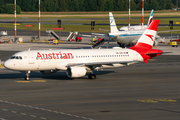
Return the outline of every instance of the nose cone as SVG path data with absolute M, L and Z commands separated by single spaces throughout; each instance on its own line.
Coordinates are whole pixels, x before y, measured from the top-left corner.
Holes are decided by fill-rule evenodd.
M 8 60 L 3 63 L 5 64 L 3 64 L 6 69 L 11 69 L 12 71 L 13 67 L 13 64 L 11 60 Z

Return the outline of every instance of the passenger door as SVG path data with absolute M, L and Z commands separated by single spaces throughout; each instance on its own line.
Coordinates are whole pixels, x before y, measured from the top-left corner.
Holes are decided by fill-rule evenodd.
M 28 53 L 29 59 L 29 64 L 34 64 L 34 58 L 33 60 L 34 56 L 33 58 L 33 53 Z

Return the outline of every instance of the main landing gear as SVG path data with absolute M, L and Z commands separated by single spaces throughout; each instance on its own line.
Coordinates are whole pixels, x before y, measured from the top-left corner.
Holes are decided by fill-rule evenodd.
M 29 75 L 31 71 L 26 71 L 26 75 L 25 80 L 29 81 L 27 80 L 29 80 L 29 76 L 31 75 Z
M 96 79 L 96 75 L 91 73 L 88 75 L 89 80 L 90 79 Z

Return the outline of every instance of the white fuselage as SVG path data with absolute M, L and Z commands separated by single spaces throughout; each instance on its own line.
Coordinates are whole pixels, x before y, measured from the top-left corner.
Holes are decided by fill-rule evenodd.
M 136 43 L 141 36 L 144 32 L 146 30 L 130 30 L 128 31 L 119 31 L 115 33 L 109 33 L 109 36 L 114 40 L 117 42 L 126 44 L 127 43 Z
M 119 28 L 119 31 L 123 31 L 136 30 L 144 30 L 149 26 L 145 25 L 141 26 L 142 25 L 139 25 L 135 26 L 130 26 L 130 28 L 127 26 L 126 26 Z
M 23 51 L 18 53 L 14 54 L 12 58 L 7 60 L 4 64 L 4 66 L 8 69 L 22 71 L 35 71 L 54 70 L 67 70 L 67 65 L 71 64 L 96 63 L 111 62 L 130 61 L 143 61 L 143 59 L 141 55 L 135 51 L 130 49 L 127 49 L 115 48 L 113 49 L 89 49 L 91 50 L 85 49 L 76 49 L 74 50 L 70 49 L 50 50 Z M 112 65 L 110 66 L 101 64 L 103 65 L 101 67 L 105 68 L 112 67 Z M 114 64 L 113 67 L 118 67 L 122 66 L 122 64 Z M 22 57 L 21 58 L 21 59 L 18 58 Z

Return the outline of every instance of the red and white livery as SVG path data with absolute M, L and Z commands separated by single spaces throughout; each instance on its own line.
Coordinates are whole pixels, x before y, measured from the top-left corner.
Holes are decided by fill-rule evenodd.
M 56 72 L 61 70 L 66 71 L 68 76 L 73 78 L 82 77 L 86 75 L 87 73 L 90 79 L 96 79 L 96 75 L 92 73 L 95 70 L 99 70 L 103 68 L 106 68 L 119 67 L 139 62 L 140 61 L 144 61 L 147 63 L 148 59 L 162 54 L 163 52 L 164 51 L 152 49 L 153 44 L 155 37 L 159 21 L 160 20 L 154 20 L 147 29 L 134 46 L 128 49 L 123 49 L 119 47 L 115 47 L 111 49 L 76 49 L 74 50 L 70 49 L 48 50 L 31 50 L 19 52 L 15 54 L 9 59 L 4 63 L 4 67 L 11 70 L 24 71 L 27 73 L 25 79 L 29 81 L 29 77 L 30 71 L 40 71 L 44 74 L 48 74 Z

